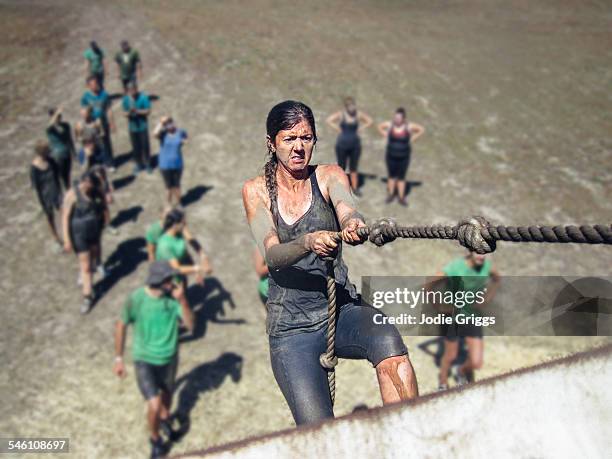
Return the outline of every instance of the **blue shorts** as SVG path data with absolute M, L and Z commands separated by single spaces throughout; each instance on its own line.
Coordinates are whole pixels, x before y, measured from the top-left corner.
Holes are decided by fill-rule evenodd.
M 275 378 L 290 408 L 297 425 L 310 423 L 334 417 L 332 404 L 328 385 L 327 372 L 319 363 L 319 356 L 326 350 L 327 325 L 319 330 L 279 337 L 269 336 L 271 364 Z M 373 316 L 382 312 L 366 304 L 359 305 L 350 303 L 341 307 L 337 320 L 335 350 L 338 358 L 355 359 L 366 359 L 374 366 L 389 357 L 408 354 L 408 350 L 395 326 L 387 324 L 383 325 L 374 325 Z

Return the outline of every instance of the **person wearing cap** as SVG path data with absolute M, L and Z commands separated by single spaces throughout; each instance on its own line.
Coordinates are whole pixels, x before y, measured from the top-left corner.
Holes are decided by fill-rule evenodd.
M 118 75 L 123 85 L 124 92 L 127 92 L 127 87 L 130 82 L 142 81 L 142 64 L 138 51 L 132 48 L 127 40 L 123 40 L 120 44 L 120 50 L 115 57 L 115 62 L 117 63 Z
M 128 297 L 123 307 L 120 319 L 116 322 L 115 333 L 115 359 L 113 371 L 119 378 L 127 376 L 123 357 L 127 325 L 133 325 L 134 331 L 132 346 L 132 355 L 137 383 L 141 393 L 147 402 L 147 420 L 152 451 L 151 457 L 163 457 L 167 449 L 159 429 L 171 440 L 174 434 L 170 424 L 170 411 L 178 361 L 178 329 L 180 320 L 192 332 L 194 325 L 194 316 L 188 305 L 184 290 L 181 286 L 174 283 L 173 279 L 177 272 L 167 261 L 158 261 L 150 265 L 146 285 L 135 290 Z
M 145 92 L 139 91 L 136 81 L 132 81 L 127 84 L 127 94 L 123 97 L 122 106 L 125 115 L 128 121 L 128 127 L 130 139 L 132 147 L 132 156 L 135 163 L 133 173 L 137 174 L 146 168 L 148 173 L 152 172 L 150 161 L 150 150 L 148 120 L 149 115 L 151 111 L 151 103 L 149 97 Z

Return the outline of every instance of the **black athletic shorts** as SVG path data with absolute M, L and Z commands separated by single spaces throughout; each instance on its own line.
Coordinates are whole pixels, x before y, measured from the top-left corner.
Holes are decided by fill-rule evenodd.
M 84 226 L 72 224 L 70 226 L 70 238 L 75 254 L 86 252 L 92 249 L 92 247 L 99 245 L 102 231 L 102 224 Z
M 392 179 L 405 180 L 410 161 L 410 156 L 402 157 L 398 158 L 387 155 L 386 157 L 386 161 L 388 172 L 388 177 Z
M 451 324 L 442 324 L 440 327 L 440 336 L 444 337 L 446 340 L 453 341 L 457 341 L 460 337 L 483 338 L 483 333 L 482 326 L 478 326 L 471 324 L 457 324 L 455 321 Z
M 358 168 L 359 159 L 361 154 L 361 146 L 360 141 L 349 146 L 345 146 L 336 144 L 336 150 L 337 162 L 340 167 L 344 170 L 346 170 L 347 163 L 348 161 L 349 172 L 356 172 Z
M 182 173 L 182 169 L 160 169 L 166 188 L 180 188 L 181 179 Z
M 166 365 L 155 365 L 141 361 L 134 361 L 135 372 L 138 386 L 141 393 L 146 401 L 157 396 L 162 391 L 171 394 L 173 390 L 175 382 L 178 363 L 178 352 Z

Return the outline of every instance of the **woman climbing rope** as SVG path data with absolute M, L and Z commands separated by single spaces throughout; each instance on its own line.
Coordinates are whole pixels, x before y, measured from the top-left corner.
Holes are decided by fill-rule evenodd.
M 397 187 L 398 200 L 401 205 L 407 206 L 406 196 L 406 184 L 405 179 L 410 162 L 411 154 L 411 145 L 426 131 L 421 125 L 406 121 L 406 111 L 401 107 L 396 110 L 392 121 L 383 122 L 378 127 L 379 133 L 388 139 L 386 151 L 386 162 L 388 170 L 387 193 L 388 191 L 386 202 L 389 203 L 393 200 Z
M 333 236 L 340 229 L 343 242 L 353 245 L 363 242 L 355 231 L 364 225 L 364 220 L 356 210 L 345 173 L 336 165 L 309 166 L 317 138 L 314 117 L 310 108 L 300 102 L 285 101 L 272 108 L 267 118 L 267 141 L 270 158 L 263 174 L 245 183 L 243 197 L 247 218 L 254 237 L 270 271 L 267 322 L 272 368 L 276 379 L 298 425 L 317 421 L 334 416 L 327 371 L 320 363 L 319 357 L 326 349 L 328 299 L 326 294 L 327 262 L 321 258 L 335 255 L 333 266 L 336 282 L 338 313 L 335 340 L 335 352 L 339 358 L 368 359 L 376 369 L 383 403 L 387 404 L 416 397 L 418 393 L 416 378 L 404 344 L 396 328 L 389 325 L 374 325 L 372 318 L 377 310 L 361 302 L 352 283 L 348 280 L 348 270 L 342 259 L 341 246 Z

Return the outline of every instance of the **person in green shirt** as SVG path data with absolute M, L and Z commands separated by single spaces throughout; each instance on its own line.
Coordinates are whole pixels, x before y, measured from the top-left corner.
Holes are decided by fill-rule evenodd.
M 76 156 L 76 152 L 71 130 L 70 124 L 62 119 L 62 107 L 56 108 L 49 108 L 48 113 L 50 118 L 46 132 L 51 150 L 51 157 L 57 165 L 60 177 L 63 183 L 65 191 L 71 187 L 71 174 L 72 158 Z
M 500 281 L 500 276 L 498 272 L 493 266 L 491 260 L 487 256 L 470 251 L 466 256 L 455 259 L 446 265 L 442 272 L 437 273 L 431 283 L 445 282 L 448 291 L 482 293 L 483 302 L 471 301 L 461 305 L 455 304 L 452 308 L 452 315 L 455 322 L 451 325 L 442 325 L 441 334 L 444 338 L 444 353 L 440 361 L 439 390 L 444 390 L 448 388 L 448 376 L 452 363 L 457 358 L 459 347 L 459 338 L 464 338 L 467 346 L 468 358 L 457 370 L 457 381 L 459 385 L 474 381 L 474 371 L 482 368 L 484 352 L 483 336 L 482 327 L 469 324 L 460 324 L 456 322 L 458 316 L 480 316 L 482 311 L 495 295 Z
M 147 419 L 152 450 L 151 457 L 164 457 L 167 447 L 160 434 L 160 427 L 171 441 L 174 433 L 170 425 L 170 411 L 178 361 L 178 328 L 180 320 L 192 332 L 194 325 L 194 316 L 188 305 L 183 287 L 172 282 L 176 272 L 167 261 L 158 261 L 150 266 L 146 286 L 138 288 L 130 294 L 125 303 L 115 329 L 115 360 L 113 370 L 118 377 L 125 378 L 126 372 L 123 358 L 127 326 L 132 325 L 134 330 L 132 346 L 132 355 L 137 383 L 148 407 Z
M 104 88 L 105 69 L 104 58 L 104 52 L 98 45 L 96 41 L 90 41 L 90 47 L 84 51 L 85 65 L 85 77 L 94 76 L 97 80 L 100 88 Z
M 186 219 L 184 211 L 182 209 L 175 207 L 164 216 L 163 234 L 158 238 L 155 251 L 155 256 L 156 260 L 167 260 L 174 269 L 178 272 L 183 283 L 186 287 L 186 276 L 191 275 L 196 275 L 196 282 L 202 285 L 204 284 L 204 276 L 212 273 L 212 268 L 207 256 L 203 251 L 199 243 L 194 239 L 185 239 L 184 234 L 186 227 Z M 188 241 L 199 254 L 200 258 L 199 263 L 194 263 L 189 254 L 187 248 Z
M 157 243 L 164 232 L 163 226 L 166 215 L 174 208 L 170 206 L 165 206 L 160 209 L 160 219 L 150 224 L 145 233 L 145 239 L 147 243 L 148 262 L 150 263 L 154 262 L 156 258 Z M 185 223 L 181 232 L 182 236 L 187 242 L 196 252 L 201 260 L 206 260 L 206 264 L 210 267 L 210 262 L 202 247 L 192 234 Z M 179 210 L 183 210 L 181 208 L 177 207 Z
M 146 168 L 149 174 L 153 171 L 150 162 L 150 152 L 148 120 L 151 110 L 151 103 L 149 97 L 145 92 L 139 91 L 138 87 L 135 80 L 127 84 L 127 94 L 123 97 L 122 104 L 123 111 L 128 123 L 128 128 L 132 149 L 132 156 L 135 163 L 133 173 L 135 175 Z
M 142 81 L 142 64 L 138 51 L 132 48 L 127 40 L 123 40 L 120 44 L 121 50 L 116 54 L 115 59 L 118 67 L 118 75 L 123 85 L 125 94 L 127 92 L 127 87 L 130 82 Z

